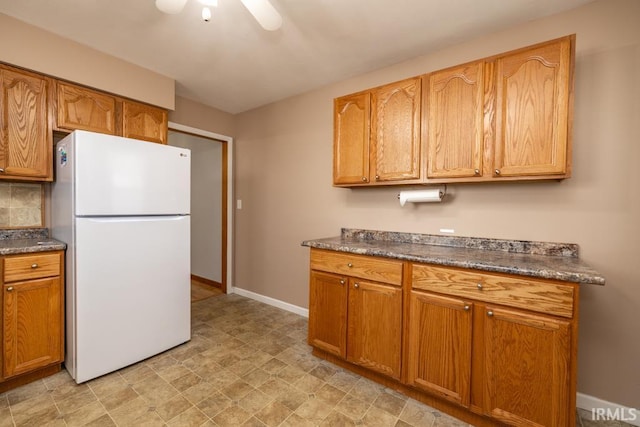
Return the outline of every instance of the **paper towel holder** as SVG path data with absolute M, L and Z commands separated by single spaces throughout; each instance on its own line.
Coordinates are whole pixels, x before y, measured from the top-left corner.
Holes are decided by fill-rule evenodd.
M 447 193 L 447 185 L 445 184 L 444 183 L 443 188 L 440 188 L 439 195 L 441 199 L 443 199 Z M 400 193 L 397 194 L 397 199 L 400 199 Z

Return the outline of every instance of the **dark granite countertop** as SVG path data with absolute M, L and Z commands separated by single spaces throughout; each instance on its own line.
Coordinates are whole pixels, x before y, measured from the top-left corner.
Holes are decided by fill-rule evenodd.
M 402 260 L 473 269 L 578 283 L 604 285 L 605 278 L 578 258 L 578 246 L 574 244 L 465 237 L 392 232 L 352 229 L 342 229 L 341 236 L 303 241 L 302 246 L 357 254 L 393 258 Z
M 61 250 L 66 249 L 66 244 L 60 241 L 49 238 L 48 230 L 43 228 L 36 228 L 32 229 L 12 229 L 0 230 L 0 255 L 9 255 Z

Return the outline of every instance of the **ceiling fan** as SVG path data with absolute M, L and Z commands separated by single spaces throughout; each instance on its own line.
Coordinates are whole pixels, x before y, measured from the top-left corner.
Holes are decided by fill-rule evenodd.
M 270 2 L 269 0 L 241 0 L 242 3 L 264 29 L 268 31 L 274 31 L 280 28 L 282 24 L 282 17 Z M 182 11 L 187 1 L 188 0 L 155 0 L 156 7 L 161 11 L 168 14 L 176 14 Z M 198 0 L 203 6 L 202 16 L 203 20 L 208 22 L 211 18 L 211 11 L 209 7 L 217 7 L 219 0 Z

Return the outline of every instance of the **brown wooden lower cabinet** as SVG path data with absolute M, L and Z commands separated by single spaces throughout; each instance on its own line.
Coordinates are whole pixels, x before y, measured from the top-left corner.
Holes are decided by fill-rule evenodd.
M 514 425 L 547 426 L 564 426 L 569 424 L 570 384 L 571 327 L 570 322 L 527 312 L 491 306 L 485 306 L 483 315 L 487 317 L 484 322 L 485 384 L 487 413 L 498 420 Z
M 394 265 L 390 261 L 381 260 L 380 269 L 376 269 L 375 259 L 363 257 L 328 253 L 324 251 L 317 251 L 312 254 L 313 262 L 321 267 L 323 259 L 327 262 L 326 270 L 331 271 L 339 271 L 342 267 L 358 277 L 311 269 L 310 291 L 309 334 L 308 341 L 310 345 L 376 372 L 396 379 L 400 378 L 401 371 L 402 289 L 400 285 L 384 283 L 366 278 L 380 278 L 379 271 L 393 269 Z
M 348 293 L 348 317 L 347 360 L 396 379 L 400 379 L 401 361 L 401 336 L 400 332 L 402 328 L 402 291 L 400 287 L 362 280 L 350 277 Z
M 576 364 L 578 292 L 577 284 L 453 268 L 406 262 L 402 263 L 402 286 L 370 280 L 366 276 L 379 276 L 375 261 L 380 260 L 382 269 L 393 272 L 394 267 L 389 259 L 348 255 L 311 248 L 312 261 L 309 324 L 309 342 L 317 355 L 384 384 L 474 425 L 483 426 L 498 425 L 572 427 L 575 423 Z M 340 274 L 343 265 L 355 275 Z
M 339 275 L 315 271 L 311 271 L 310 290 L 309 331 L 309 344 L 335 355 L 346 358 L 347 300 L 347 289 L 346 280 Z
M 408 359 L 408 384 L 435 394 L 453 402 L 468 407 L 470 402 L 470 395 L 472 336 L 472 304 L 460 299 L 413 291 L 410 296 L 409 337 L 407 345 Z
M 64 298 L 63 251 L 10 256 L 0 258 L 3 267 L 2 282 L 2 349 L 1 356 L 2 371 L 0 377 L 0 392 L 53 373 L 59 370 L 64 357 L 64 326 L 63 316 Z

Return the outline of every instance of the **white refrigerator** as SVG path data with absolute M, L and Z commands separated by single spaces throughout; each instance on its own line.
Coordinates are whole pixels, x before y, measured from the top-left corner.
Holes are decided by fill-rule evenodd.
M 67 243 L 66 262 L 66 344 L 65 367 L 78 384 L 140 361 L 190 340 L 190 150 L 119 137 L 83 131 L 75 131 L 56 144 L 56 174 L 51 196 L 52 214 L 52 237 Z

